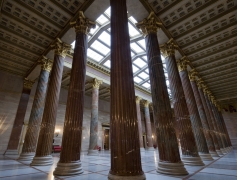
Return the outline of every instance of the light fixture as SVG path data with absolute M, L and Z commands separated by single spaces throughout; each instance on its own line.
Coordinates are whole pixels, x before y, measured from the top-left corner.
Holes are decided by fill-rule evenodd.
M 56 129 L 55 132 L 55 137 L 59 137 L 58 136 L 60 132 L 60 129 Z
M 152 137 L 153 138 L 154 138 L 153 134 Z

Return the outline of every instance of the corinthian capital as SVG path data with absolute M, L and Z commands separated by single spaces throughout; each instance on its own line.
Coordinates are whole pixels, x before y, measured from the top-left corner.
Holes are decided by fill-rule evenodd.
M 79 16 L 77 20 L 73 22 L 70 22 L 71 27 L 75 28 L 76 33 L 79 33 L 88 34 L 91 28 L 95 28 L 95 24 L 96 24 L 95 22 L 91 21 L 85 17 L 82 11 L 79 11 Z
M 177 61 L 178 65 L 179 72 L 183 71 L 187 69 L 187 66 L 189 62 L 186 57 L 185 55 L 184 57 L 183 57 Z
M 153 33 L 157 33 L 158 29 L 161 27 L 162 23 L 158 22 L 156 18 L 156 14 L 155 16 L 154 12 L 151 12 L 149 16 L 142 21 L 135 24 L 137 27 L 137 28 L 141 29 L 144 36 L 146 37 L 148 34 Z
M 97 80 L 99 79 L 94 78 L 91 82 L 93 89 L 99 89 L 100 85 L 104 82 L 101 80 Z
M 144 107 L 149 107 L 150 102 L 146 100 L 143 102 Z
M 197 71 L 194 69 L 193 69 L 189 71 L 189 77 L 190 81 L 195 81 L 196 79 L 197 74 L 198 75 Z
M 197 83 L 198 88 L 201 89 L 202 89 L 204 84 L 203 85 L 204 81 L 200 78 L 198 78 Z
M 63 42 L 58 38 L 57 38 L 55 43 L 52 45 L 51 44 L 51 48 L 55 50 L 55 54 L 56 54 L 63 57 L 64 58 L 66 57 L 67 51 L 69 51 L 71 49 L 71 45 L 67 44 Z
M 29 89 L 31 89 L 34 83 L 35 82 L 30 80 L 26 78 L 25 78 L 23 83 L 25 84 L 23 84 L 24 88 Z
M 171 56 L 175 54 L 175 50 L 179 47 L 173 42 L 175 41 L 171 38 L 168 42 L 160 46 L 160 50 L 164 58 L 169 57 L 167 56 Z
M 139 105 L 141 98 L 142 97 L 137 96 L 136 97 L 136 103 L 138 103 Z
M 42 70 L 45 70 L 49 72 L 51 71 L 53 63 L 53 61 L 44 56 L 43 56 L 41 60 L 40 59 L 39 63 L 41 66 Z

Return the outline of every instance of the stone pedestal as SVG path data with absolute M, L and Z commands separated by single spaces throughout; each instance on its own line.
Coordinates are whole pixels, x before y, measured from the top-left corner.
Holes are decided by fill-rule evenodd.
M 95 77 L 92 82 L 92 101 L 91 117 L 90 130 L 90 137 L 89 146 L 88 155 L 98 155 L 98 147 L 97 143 L 98 139 L 98 109 L 99 91 L 99 87 L 101 83 L 102 85 L 102 81 L 98 80 Z
M 178 62 L 179 68 L 179 72 L 186 101 L 191 121 L 195 139 L 199 154 L 209 154 L 209 152 L 204 134 L 202 125 L 201 120 L 199 115 L 197 106 L 194 95 L 189 78 L 188 74 L 187 67 L 188 62 L 185 57 L 182 57 Z
M 142 127 L 141 118 L 140 103 L 141 98 L 137 96 L 136 97 L 136 105 L 137 115 L 138 127 L 139 137 L 140 151 L 145 151 L 143 143 L 143 138 Z
M 21 154 L 18 160 L 23 161 L 23 160 L 28 161 L 32 160 L 35 154 L 38 137 L 42 118 L 43 113 L 44 109 L 44 105 L 47 87 L 49 76 L 49 74 L 51 70 L 52 65 L 52 61 L 44 57 L 40 63 L 41 63 L 41 67 L 42 69 L 39 78 L 33 103 L 29 120 L 27 132 L 26 133 L 24 142 Z
M 167 89 L 165 76 L 163 68 L 157 35 L 157 31 L 161 24 L 157 22 L 154 13 L 151 13 L 148 18 L 144 19 L 142 22 L 136 23 L 137 27 L 141 29 L 145 37 L 146 44 L 146 48 L 148 63 L 149 74 L 150 78 L 151 90 L 153 106 L 155 130 L 156 131 L 158 148 L 159 150 L 159 160 L 158 167 L 157 171 L 164 174 L 177 175 L 181 175 L 188 174 L 180 158 L 179 150 L 173 122 L 172 110 L 171 109 L 169 97 Z
M 7 151 L 6 149 L 5 155 L 18 155 L 18 149 L 20 138 L 21 133 L 22 131 L 22 127 L 24 123 L 25 114 L 27 109 L 28 102 L 30 95 L 31 89 L 34 83 L 34 82 L 29 80 L 25 78 L 24 81 L 23 88 L 17 111 L 16 114 L 15 120 L 13 125 L 10 137 L 8 144 Z
M 72 66 L 68 96 L 67 102 L 65 119 L 64 126 L 62 144 L 62 150 L 60 154 L 60 159 L 58 163 L 56 168 L 53 173 L 55 175 L 61 175 L 66 176 L 78 174 L 83 173 L 81 166 L 80 156 L 82 136 L 82 130 L 83 114 L 84 102 L 85 84 L 86 68 L 87 52 L 88 42 L 87 35 L 89 32 L 91 27 L 95 27 L 95 23 L 91 21 L 85 17 L 82 11 L 80 11 L 78 19 L 75 22 L 71 22 L 72 27 L 74 27 L 76 32 L 76 39 L 74 52 Z
M 165 57 L 166 66 L 172 97 L 173 104 L 177 131 L 179 140 L 181 147 L 182 156 L 181 157 L 182 160 L 185 165 L 199 165 L 203 166 L 204 164 L 198 154 L 198 152 L 193 132 L 188 110 L 180 77 L 179 76 L 178 68 L 175 57 L 175 50 L 177 46 L 174 43 L 172 39 L 169 40 L 169 41 L 160 47 L 163 57 Z
M 143 171 L 142 171 L 138 128 L 136 108 L 135 97 L 134 82 L 133 77 L 129 34 L 128 27 L 128 20 L 127 15 L 126 0 L 110 0 L 111 10 L 111 96 L 110 115 L 111 155 L 111 168 L 109 172 L 108 179 L 114 180 L 133 179 L 143 180 L 146 179 Z
M 35 166 L 40 165 L 48 165 L 53 163 L 53 160 L 51 155 L 52 149 L 53 138 L 54 134 L 56 119 L 58 104 L 61 86 L 62 75 L 63 71 L 64 63 L 64 59 L 66 55 L 66 51 L 70 49 L 72 47 L 71 46 L 64 43 L 60 40 L 58 38 L 53 46 L 51 47 L 55 49 L 55 51 L 54 60 L 49 82 L 47 92 L 44 111 L 42 121 L 40 128 L 39 136 L 37 144 L 36 153 L 31 165 Z

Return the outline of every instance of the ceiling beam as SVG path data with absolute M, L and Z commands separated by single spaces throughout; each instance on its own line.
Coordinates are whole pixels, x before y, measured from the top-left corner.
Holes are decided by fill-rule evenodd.
M 210 85 L 211 86 L 216 85 L 222 83 L 223 83 L 223 84 L 227 82 L 228 83 L 236 80 L 236 79 L 235 75 L 234 77 L 230 77 L 223 80 L 218 80 L 218 82 L 214 81 L 208 83 L 208 87 Z
M 205 75 L 201 73 L 198 73 L 205 79 L 212 78 L 212 76 L 218 77 L 221 76 L 226 75 L 226 73 L 229 74 L 227 73 L 232 73 L 236 72 L 237 67 L 233 67 L 227 70 L 219 71 L 217 73 L 213 73 L 208 75 Z M 222 73 L 224 74 L 219 74 Z M 227 72 L 228 71 L 230 72 Z
M 200 70 L 199 69 L 199 73 L 202 74 L 209 74 L 213 72 L 211 71 L 218 71 L 222 70 L 220 71 L 226 70 L 235 66 L 237 66 L 237 61 L 231 60 L 234 62 L 226 63 L 226 64 L 214 67 L 210 67 L 212 68 L 208 70 L 202 70 L 204 71 Z

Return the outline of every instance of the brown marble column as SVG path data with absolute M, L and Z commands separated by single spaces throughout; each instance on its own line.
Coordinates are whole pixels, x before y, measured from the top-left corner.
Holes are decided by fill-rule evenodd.
M 217 140 L 220 150 L 216 149 L 216 153 L 217 152 L 219 156 L 221 156 L 224 154 L 221 152 L 221 148 L 223 148 L 222 145 L 222 144 L 219 134 L 214 118 L 213 112 L 212 111 L 211 106 L 207 93 L 207 88 L 204 84 L 203 89 L 204 95 L 208 109 L 210 116 L 211 121 L 213 126 L 214 132 L 217 139 Z
M 143 102 L 144 108 L 144 115 L 146 126 L 146 135 L 147 145 L 147 149 L 148 151 L 152 151 L 154 150 L 152 136 L 151 122 L 150 119 L 149 104 L 150 102 L 146 100 Z
M 187 62 L 186 57 L 184 57 L 178 61 L 179 70 L 179 74 L 181 79 L 182 85 L 184 92 L 185 97 L 189 113 L 191 122 L 192 122 L 192 126 L 196 142 L 196 143 L 200 157 L 204 160 L 212 158 L 209 152 L 204 134 L 202 125 L 198 110 L 194 95 L 189 78 L 187 68 L 188 60 Z
M 146 179 L 144 172 L 142 171 L 140 150 L 139 139 L 138 124 L 136 110 L 135 94 L 132 67 L 130 44 L 130 40 L 128 26 L 127 10 L 126 5 L 126 0 L 110 0 L 111 10 L 111 79 L 111 89 L 110 122 L 111 150 L 111 168 L 109 172 L 108 179 L 114 180 L 123 179 L 133 179 L 142 180 Z
M 197 73 L 195 69 L 192 69 L 189 73 L 189 77 L 192 88 L 196 102 L 198 110 L 202 125 L 205 138 L 206 138 L 207 145 L 209 150 L 209 153 L 214 157 L 218 157 L 218 155 L 216 151 L 215 152 L 215 147 L 211 136 L 210 131 L 209 125 L 207 121 L 207 119 L 202 102 L 200 96 L 196 82 L 196 79 Z M 213 160 L 212 158 L 211 160 Z
M 53 160 L 51 155 L 52 149 L 53 139 L 55 127 L 58 104 L 61 86 L 62 76 L 64 64 L 64 59 L 66 55 L 66 51 L 67 51 L 72 47 L 69 45 L 64 43 L 59 39 L 57 39 L 55 43 L 52 47 L 55 51 L 54 60 L 47 91 L 47 96 L 46 94 L 44 113 L 43 112 L 42 122 L 40 128 L 39 136 L 37 144 L 36 153 L 31 164 L 33 166 L 42 166 L 46 165 L 53 164 Z
M 15 118 L 11 133 L 10 138 L 8 144 L 7 151 L 6 149 L 5 155 L 18 155 L 18 150 L 19 142 L 22 130 L 22 127 L 24 123 L 25 114 L 27 109 L 28 102 L 30 95 L 31 89 L 34 83 L 34 82 L 29 80 L 26 78 L 25 77 L 23 84 L 23 88 L 19 103 Z
M 142 127 L 141 118 L 140 103 L 141 98 L 138 96 L 136 96 L 136 105 L 137 115 L 138 127 L 139 137 L 140 151 L 144 151 L 145 149 L 144 150 L 143 139 Z
M 204 95 L 202 88 L 203 84 L 202 85 L 203 81 L 199 78 L 198 82 L 197 86 L 198 84 L 198 89 L 199 93 L 202 103 L 205 113 L 209 127 L 210 131 L 210 134 L 212 138 L 215 149 L 215 152 L 218 154 L 216 156 L 214 153 L 210 152 L 213 157 L 219 157 L 218 153 L 217 152 L 221 151 L 220 150 L 220 149 L 217 138 L 215 133 L 214 128 L 208 108 Z
M 87 50 L 88 44 L 88 39 L 87 35 L 92 27 L 95 28 L 95 23 L 91 21 L 85 17 L 82 11 L 80 11 L 78 19 L 74 22 L 71 22 L 71 26 L 75 28 L 76 34 L 76 39 L 73 58 L 69 89 L 67 102 L 65 119 L 64 126 L 62 144 L 62 149 L 60 155 L 60 159 L 54 172 L 53 171 L 54 175 L 61 175 L 65 176 L 83 173 L 81 165 L 80 157 L 82 133 L 83 112 L 84 106 L 85 81 L 86 71 Z
M 103 81 L 99 80 L 95 78 L 94 78 L 92 82 L 92 103 L 91 114 L 90 131 L 90 135 L 89 146 L 88 155 L 98 155 L 98 143 L 97 145 L 98 137 L 98 113 L 99 95 L 99 88 Z
M 157 35 L 158 28 L 162 25 L 158 21 L 153 11 L 148 17 L 141 22 L 137 23 L 137 27 L 141 29 L 145 37 L 146 44 L 146 48 L 148 63 L 149 73 L 151 85 L 151 90 L 153 106 L 154 116 L 154 121 L 157 138 L 157 142 L 159 151 L 159 158 L 158 167 L 157 171 L 164 174 L 177 175 L 181 175 L 188 174 L 180 158 L 177 139 L 176 137 L 170 101 L 166 84 L 166 81 L 162 62 L 161 57 Z
M 28 128 L 26 133 L 22 150 L 21 154 L 18 160 L 24 161 L 28 161 L 32 160 L 35 154 L 37 142 L 43 113 L 44 109 L 44 105 L 46 93 L 48 82 L 49 76 L 52 66 L 52 61 L 48 59 L 44 56 L 40 62 L 41 66 L 41 73 L 40 73 L 38 82 L 35 94 L 33 103 L 29 120 L 28 124 Z
M 168 75 L 169 82 L 174 110 L 175 122 L 177 130 L 176 132 L 181 146 L 181 150 L 182 154 L 181 157 L 184 164 L 191 165 L 204 165 L 198 153 L 197 145 L 196 144 L 194 134 L 192 130 L 192 125 L 190 119 L 188 110 L 181 81 L 178 70 L 178 68 L 175 57 L 175 50 L 177 47 L 174 43 L 172 39 L 160 47 L 162 54 L 165 59 L 166 67 Z

